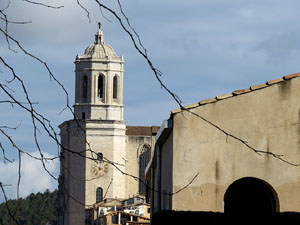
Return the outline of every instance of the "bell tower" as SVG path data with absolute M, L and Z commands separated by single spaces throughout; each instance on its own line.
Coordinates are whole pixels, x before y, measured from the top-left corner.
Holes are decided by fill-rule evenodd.
M 76 118 L 81 119 L 104 120 L 123 120 L 123 65 L 124 63 L 123 56 L 117 56 L 112 47 L 104 43 L 104 36 L 101 29 L 101 25 L 99 22 L 99 29 L 95 36 L 95 42 L 87 48 L 82 56 L 77 56 L 75 61 L 76 69 L 75 105 L 74 108 Z
M 110 45 L 105 44 L 101 24 L 99 24 L 99 28 L 96 34 L 94 43 L 86 48 L 85 53 L 81 56 L 77 55 L 75 61 L 75 100 L 74 109 L 75 119 L 64 122 L 59 126 L 62 146 L 61 153 L 61 166 L 59 186 L 60 186 L 60 224 L 69 225 L 80 225 L 85 224 L 85 209 L 106 198 L 123 198 L 127 196 L 126 177 L 119 171 L 125 171 L 126 147 L 126 124 L 123 118 L 123 69 L 124 61 L 122 56 L 118 56 Z

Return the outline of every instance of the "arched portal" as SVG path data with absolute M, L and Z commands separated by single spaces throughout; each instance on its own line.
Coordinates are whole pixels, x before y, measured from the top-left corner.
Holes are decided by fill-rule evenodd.
M 249 177 L 245 177 L 247 178 L 242 178 L 232 183 L 228 188 L 224 196 L 224 210 L 225 214 L 232 216 L 242 216 L 246 215 L 253 216 L 265 216 L 272 215 L 279 211 L 279 203 L 277 195 L 273 188 L 269 184 L 262 180 L 255 178 Z

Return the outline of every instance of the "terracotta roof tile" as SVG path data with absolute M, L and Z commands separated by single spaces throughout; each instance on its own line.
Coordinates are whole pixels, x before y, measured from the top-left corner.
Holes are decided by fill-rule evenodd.
M 254 85 L 250 87 L 251 91 L 259 89 L 264 88 L 268 86 L 267 84 L 262 84 L 258 85 Z
M 171 113 L 174 114 L 179 113 L 183 110 L 179 109 L 175 109 L 177 110 L 172 110 Z
M 133 136 L 151 136 L 152 134 L 152 128 L 151 126 L 147 127 L 149 126 L 127 126 L 126 129 L 126 135 Z
M 200 101 L 199 104 L 200 105 L 204 105 L 210 103 L 216 102 L 218 100 L 214 98 L 215 99 L 209 99 Z
M 188 109 L 193 108 L 207 104 L 213 103 L 218 101 L 242 94 L 250 92 L 264 88 L 268 87 L 272 85 L 281 82 L 285 82 L 283 81 L 291 79 L 293 78 L 300 77 L 300 73 L 294 73 L 296 74 L 292 74 L 284 76 L 283 77 L 283 78 L 276 79 L 268 81 L 264 84 L 254 85 L 249 88 L 245 89 L 235 90 L 237 91 L 232 92 L 232 94 L 228 94 L 217 96 L 216 98 L 212 99 L 208 99 L 200 101 L 198 104 L 194 104 L 186 106 L 185 108 Z M 179 113 L 183 111 L 182 109 L 175 109 L 177 110 L 173 110 L 172 113 L 173 114 Z
M 294 73 L 296 74 L 292 74 L 284 76 L 283 79 L 287 80 L 290 79 L 297 77 L 299 77 L 300 75 L 300 73 Z
M 184 106 L 185 109 L 189 109 L 194 108 L 199 106 L 199 103 L 195 103 L 197 104 L 193 104 L 186 106 Z
M 152 126 L 151 128 L 152 134 L 156 134 L 160 128 L 159 126 Z
M 277 83 L 284 81 L 283 78 L 280 78 L 278 79 L 267 81 L 266 85 L 267 84 L 269 85 Z
M 233 96 L 233 94 L 225 94 L 223 95 L 217 96 L 216 99 L 219 100 L 225 99 Z
M 246 93 L 251 91 L 250 88 L 246 88 L 248 89 L 243 89 L 234 91 L 232 94 L 234 95 L 238 95 Z

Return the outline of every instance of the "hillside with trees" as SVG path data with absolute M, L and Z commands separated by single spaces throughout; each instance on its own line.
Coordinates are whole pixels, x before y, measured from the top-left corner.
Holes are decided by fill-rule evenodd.
M 57 225 L 58 197 L 58 190 L 51 192 L 47 189 L 44 193 L 31 194 L 24 199 L 20 198 L 19 200 L 8 200 L 7 204 L 3 203 L 0 204 L 0 224 L 3 225 L 15 224 L 24 225 Z M 13 219 L 9 216 L 9 212 L 15 216 L 15 220 L 18 223 L 14 223 Z

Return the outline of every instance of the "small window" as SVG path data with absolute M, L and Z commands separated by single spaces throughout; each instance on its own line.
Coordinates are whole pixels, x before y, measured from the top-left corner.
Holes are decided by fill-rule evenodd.
M 103 200 L 103 189 L 100 187 L 99 186 L 96 190 L 96 202 L 99 202 Z
M 83 76 L 82 89 L 82 98 L 87 98 L 88 84 L 88 79 L 86 75 Z
M 116 74 L 113 79 L 113 99 L 117 99 L 118 97 L 118 78 Z
M 98 98 L 103 98 L 104 94 L 103 96 L 104 90 L 104 77 L 101 73 L 98 78 Z
M 102 208 L 100 211 L 100 216 L 103 216 L 104 214 L 104 210 Z
M 103 161 L 103 154 L 101 153 L 97 153 L 97 160 L 99 161 Z
M 85 117 L 85 112 L 82 112 L 82 120 L 85 120 L 86 116 Z

